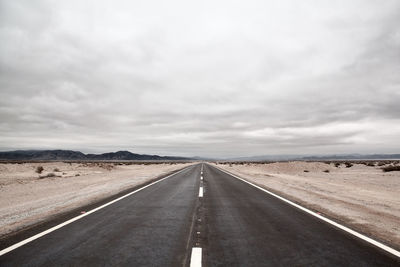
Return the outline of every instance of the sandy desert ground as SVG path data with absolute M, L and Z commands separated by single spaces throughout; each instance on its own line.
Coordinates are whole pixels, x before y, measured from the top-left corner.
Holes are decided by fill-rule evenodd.
M 364 164 L 358 164 L 348 167 L 343 163 L 337 168 L 334 163 L 314 162 L 278 162 L 266 164 L 253 163 L 235 164 L 218 164 L 215 165 L 285 197 L 295 202 L 300 203 L 311 209 L 343 223 L 370 236 L 374 237 L 398 249 L 400 248 L 400 171 L 383 172 L 380 166 L 368 166 Z
M 0 163 L 0 237 L 27 227 L 31 225 L 45 220 L 56 214 L 63 213 L 94 202 L 141 184 L 172 171 L 185 167 L 189 163 L 168 164 L 170 163 L 141 165 L 136 164 L 128 165 L 122 165 L 110 163 L 74 163 L 50 162 L 48 163 L 26 163 L 20 164 Z M 34 171 L 41 165 L 44 169 L 40 175 Z M 44 177 L 53 173 L 55 177 Z

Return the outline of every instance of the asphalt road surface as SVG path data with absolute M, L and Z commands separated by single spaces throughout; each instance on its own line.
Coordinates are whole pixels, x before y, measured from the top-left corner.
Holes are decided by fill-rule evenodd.
M 181 266 L 185 258 L 186 249 L 192 217 L 198 196 L 200 164 L 189 168 L 177 174 L 102 209 L 23 246 L 0 257 L 0 266 Z
M 208 246 L 205 247 L 205 263 L 209 266 L 400 266 L 399 258 L 390 257 L 378 249 L 357 238 L 338 230 L 332 226 L 292 206 L 213 167 L 206 165 L 204 169 L 206 188 L 205 208 L 207 212 L 207 234 L 206 239 Z
M 0 266 L 189 266 L 192 247 L 202 247 L 202 266 L 400 266 L 400 259 L 330 225 L 221 171 L 210 165 L 197 164 L 125 198 L 18 248 L 0 257 Z M 200 180 L 202 170 L 203 180 Z M 200 190 L 203 196 L 199 198 Z

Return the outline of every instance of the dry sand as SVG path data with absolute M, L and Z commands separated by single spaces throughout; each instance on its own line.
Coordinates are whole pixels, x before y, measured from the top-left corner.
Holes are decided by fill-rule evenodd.
M 374 237 L 398 249 L 400 248 L 400 172 L 389 172 L 385 173 L 378 167 L 374 167 L 357 164 L 347 169 L 343 163 L 338 169 L 332 164 L 320 162 L 279 162 L 266 164 L 218 164 L 217 166 L 270 190 L 311 209 L 343 223 L 370 236 Z
M 167 163 L 163 164 L 137 165 L 121 165 L 109 163 L 72 163 L 50 162 L 48 163 L 34 163 L 12 164 L 0 163 L 0 237 L 45 220 L 56 214 L 66 212 L 116 194 L 122 191 L 143 183 L 172 171 L 185 167 L 190 164 L 171 164 Z M 54 173 L 57 177 L 40 178 L 35 171 L 38 166 L 44 166 L 43 176 L 49 173 Z

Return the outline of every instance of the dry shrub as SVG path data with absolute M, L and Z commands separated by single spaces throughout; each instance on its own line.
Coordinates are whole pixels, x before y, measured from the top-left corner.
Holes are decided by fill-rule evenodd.
M 388 167 L 384 167 L 382 168 L 383 172 L 399 171 L 400 171 L 400 166 L 386 166 Z
M 38 166 L 35 171 L 36 173 L 41 174 L 43 172 L 44 168 L 42 166 Z
M 353 165 L 351 162 L 345 162 L 346 168 L 351 168 Z
M 45 175 L 38 177 L 41 179 L 46 178 L 55 177 L 57 176 L 53 173 L 49 173 Z

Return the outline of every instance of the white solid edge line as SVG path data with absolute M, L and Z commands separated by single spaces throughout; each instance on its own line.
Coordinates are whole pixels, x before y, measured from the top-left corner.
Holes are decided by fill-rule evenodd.
M 192 250 L 190 263 L 190 267 L 201 267 L 202 265 L 202 248 L 198 247 L 193 247 Z
M 203 197 L 203 187 L 200 187 L 199 190 L 199 197 Z
M 280 196 L 265 189 L 246 180 L 224 170 L 218 167 L 217 168 L 223 172 L 248 184 L 249 184 L 269 194 L 289 204 L 303 211 L 324 221 L 338 228 L 359 238 L 396 256 L 400 258 L 400 251 L 398 251 L 373 239 L 355 231 L 347 227 L 327 218 L 312 211 L 291 201 Z
M 123 199 L 144 189 L 162 181 L 171 177 L 185 170 L 191 166 L 188 166 L 181 170 L 161 179 L 151 183 L 136 190 L 100 206 L 85 213 L 75 217 L 62 223 L 50 228 L 31 237 L 21 241 L 15 244 L 0 251 L 0 256 L 1 256 L 24 245 L 58 229 L 69 224 L 82 218 L 103 208 Z

